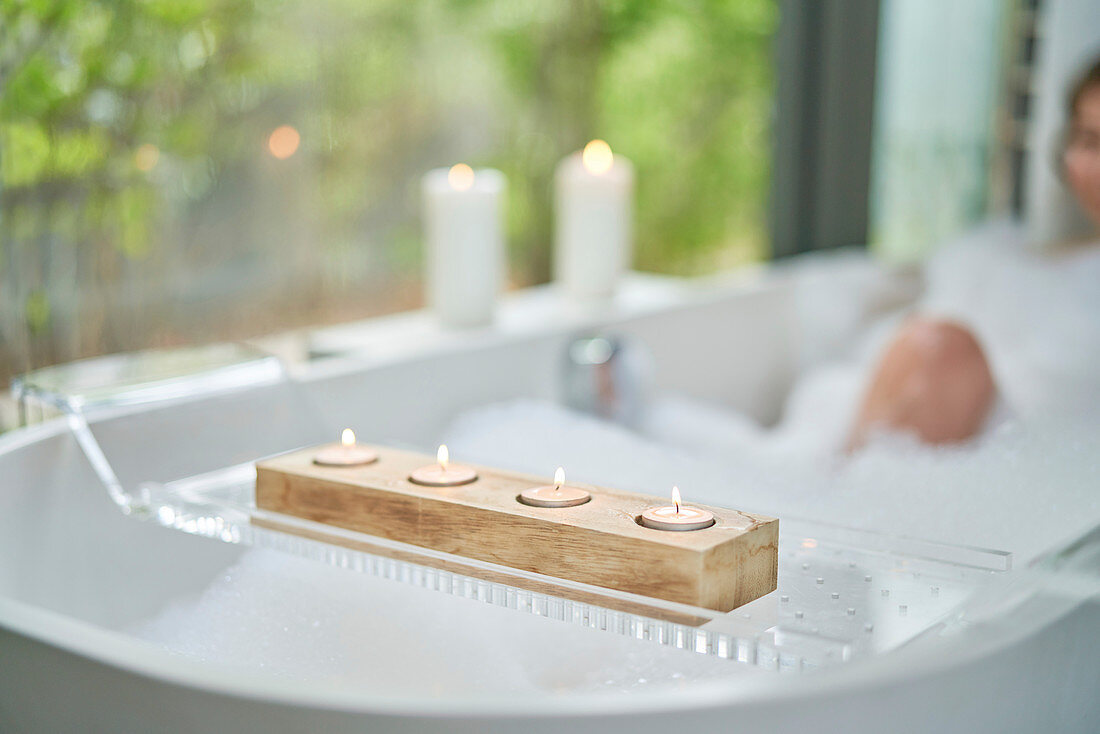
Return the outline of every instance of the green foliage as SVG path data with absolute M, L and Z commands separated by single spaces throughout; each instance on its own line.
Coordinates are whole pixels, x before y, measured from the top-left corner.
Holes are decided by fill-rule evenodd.
M 504 0 L 0 0 L 0 282 L 6 295 L 0 373 L 100 351 L 145 346 L 154 341 L 239 337 L 282 325 L 353 316 L 416 302 L 407 292 L 419 275 L 419 179 L 426 169 L 459 161 L 499 167 L 509 176 L 507 210 L 512 278 L 518 284 L 545 281 L 550 273 L 553 171 L 560 159 L 597 136 L 637 165 L 637 267 L 683 274 L 762 257 L 771 86 L 770 40 L 777 20 L 774 0 L 562 0 L 546 4 Z M 300 150 L 278 162 L 267 153 L 267 135 L 285 123 L 301 132 Z M 49 331 L 65 325 L 79 335 L 63 351 Z M 245 321 L 258 313 L 271 314 L 272 322 Z
M 125 230 L 135 217 L 125 202 L 140 198 L 146 203 L 144 214 L 150 227 L 159 214 L 158 186 L 134 164 L 134 153 L 141 145 L 158 141 L 164 154 L 185 159 L 217 151 L 226 115 L 211 115 L 210 79 L 223 83 L 241 76 L 243 56 L 236 38 L 245 32 L 251 15 L 249 0 L 199 0 L 166 2 L 59 0 L 52 2 L 6 2 L 1 12 L 0 63 L 0 139 L 2 154 L 3 215 L 14 216 L 14 208 L 28 206 L 46 210 L 60 204 L 79 208 L 84 216 L 84 236 L 70 246 L 103 241 L 105 233 Z M 224 29 L 223 52 L 217 52 L 214 26 Z M 104 196 L 119 198 L 118 203 L 100 207 L 90 203 Z M 49 221 L 42 221 L 42 236 L 49 236 Z M 122 242 L 116 243 L 122 252 L 134 249 Z
M 686 13 L 683 4 L 650 5 L 646 24 L 613 51 L 603 69 L 601 123 L 624 150 L 629 150 L 638 167 L 638 208 L 645 220 L 639 222 L 638 259 L 644 269 L 696 271 L 713 267 L 710 258 L 722 249 L 732 249 L 737 260 L 758 259 L 763 255 L 762 216 L 767 185 L 768 126 L 771 94 L 770 42 L 776 21 L 774 8 L 770 2 L 710 3 Z
M 43 291 L 36 290 L 29 295 L 26 305 L 26 316 L 27 326 L 31 333 L 35 334 L 39 334 L 45 331 L 48 327 L 50 316 L 50 308 L 48 299 Z

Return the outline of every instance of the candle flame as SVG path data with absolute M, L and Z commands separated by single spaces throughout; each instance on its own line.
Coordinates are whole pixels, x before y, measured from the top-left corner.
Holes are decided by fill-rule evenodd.
M 356 436 L 352 429 L 346 428 L 342 431 L 341 438 L 341 442 L 343 446 L 348 447 L 354 446 L 356 442 Z
M 565 483 L 565 472 L 563 467 L 558 467 L 554 476 L 554 487 L 556 492 L 561 490 Z
M 437 454 L 437 461 L 443 472 L 447 472 L 449 461 L 449 452 L 447 447 L 445 444 L 441 444 L 438 449 Z
M 677 486 L 674 486 L 672 490 L 672 500 L 675 506 L 676 515 L 680 514 L 681 502 L 681 496 Z
M 613 155 L 610 146 L 603 140 L 596 139 L 589 142 L 585 147 L 582 153 L 582 162 L 586 170 L 590 173 L 598 175 L 605 173 L 612 167 L 613 161 Z
M 460 163 L 451 167 L 447 174 L 448 181 L 452 188 L 458 191 L 465 191 L 471 188 L 474 182 L 475 175 L 473 169 L 468 165 Z

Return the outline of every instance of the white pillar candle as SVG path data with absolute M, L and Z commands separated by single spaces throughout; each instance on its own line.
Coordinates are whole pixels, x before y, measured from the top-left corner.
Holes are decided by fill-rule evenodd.
M 556 176 L 555 274 L 557 279 L 571 297 L 580 300 L 599 300 L 613 295 L 619 276 L 630 263 L 632 255 L 634 174 L 630 160 L 612 154 L 610 147 L 603 141 L 595 140 L 586 145 L 584 151 L 565 158 L 558 166 Z
M 476 172 L 464 163 L 430 171 L 423 178 L 422 189 L 426 236 L 425 271 L 427 300 L 444 325 L 452 327 L 476 327 L 490 324 L 502 277 L 504 254 L 501 213 L 506 178 L 499 170 L 479 168 Z

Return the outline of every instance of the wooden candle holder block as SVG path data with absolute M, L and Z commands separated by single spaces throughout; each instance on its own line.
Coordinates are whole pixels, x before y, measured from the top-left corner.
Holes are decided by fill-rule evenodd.
M 773 591 L 777 586 L 778 519 L 706 505 L 717 521 L 707 529 L 680 532 L 649 529 L 636 522 L 643 510 L 670 503 L 667 499 L 570 482 L 589 491 L 593 498 L 585 504 L 558 509 L 525 505 L 515 499 L 522 490 L 551 483 L 546 479 L 478 466 L 479 480 L 461 486 L 437 488 L 417 485 L 406 479 L 412 470 L 435 462 L 432 457 L 375 446 L 380 459 L 372 464 L 352 467 L 321 466 L 312 463 L 317 447 L 288 454 L 257 463 L 256 504 L 259 509 L 491 563 L 588 584 L 725 612 Z

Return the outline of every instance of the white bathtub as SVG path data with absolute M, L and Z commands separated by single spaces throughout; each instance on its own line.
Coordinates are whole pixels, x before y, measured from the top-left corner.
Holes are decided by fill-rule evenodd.
M 1018 591 L 989 601 L 963 636 L 942 640 L 930 635 L 891 653 L 804 675 L 759 677 L 737 685 L 711 683 L 639 696 L 607 695 L 397 699 L 331 683 L 310 685 L 262 675 L 234 673 L 171 654 L 122 631 L 181 595 L 201 590 L 242 552 L 242 548 L 124 518 L 109 497 L 63 420 L 56 419 L 0 436 L 0 731 L 540 731 L 665 732 L 669 730 L 856 731 L 1100 731 L 1100 616 L 1095 558 L 1074 561 L 1085 568 L 1065 573 L 1021 572 Z M 738 407 L 765 421 L 776 417 L 782 397 L 808 347 L 826 351 L 799 306 L 808 290 L 859 289 L 849 326 L 857 329 L 868 309 L 890 298 L 895 282 L 859 258 L 841 257 L 700 284 L 642 278 L 632 283 L 614 310 L 599 317 L 563 311 L 551 290 L 543 289 L 509 299 L 497 329 L 459 337 L 437 334 L 423 313 L 328 331 L 312 342 L 322 352 L 363 343 L 361 354 L 309 363 L 296 375 L 306 397 L 317 404 L 332 435 L 345 424 L 363 426 L 368 438 L 429 446 L 452 417 L 466 408 L 509 398 L 553 396 L 562 347 L 580 327 L 610 324 L 645 341 L 655 354 L 659 387 Z M 125 480 L 180 477 L 209 446 L 239 443 L 242 461 L 251 458 L 241 427 L 262 424 L 271 387 L 104 413 L 93 419 L 95 434 Z M 721 340 L 700 340 L 705 332 L 726 334 Z

